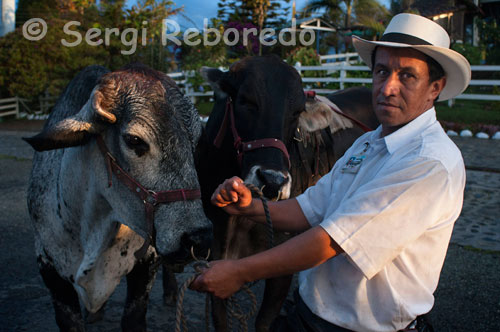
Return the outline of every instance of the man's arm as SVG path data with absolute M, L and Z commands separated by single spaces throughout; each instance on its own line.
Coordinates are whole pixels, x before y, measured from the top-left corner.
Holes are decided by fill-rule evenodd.
M 314 267 L 342 252 L 341 248 L 335 243 L 323 228 L 316 226 L 278 246 L 260 253 L 237 260 L 227 260 L 210 262 L 210 268 L 206 270 L 190 285 L 190 289 L 211 293 L 220 298 L 227 298 L 240 289 L 244 283 L 290 274 Z
M 211 198 L 213 204 L 224 209 L 228 213 L 232 215 L 239 215 L 247 217 L 259 223 L 265 223 L 266 221 L 263 205 L 261 199 L 253 199 L 250 190 L 246 187 L 241 179 L 236 177 L 227 180 L 217 188 Z M 276 202 L 267 202 L 273 223 L 273 228 L 280 231 L 299 232 L 309 229 L 310 225 L 295 198 Z

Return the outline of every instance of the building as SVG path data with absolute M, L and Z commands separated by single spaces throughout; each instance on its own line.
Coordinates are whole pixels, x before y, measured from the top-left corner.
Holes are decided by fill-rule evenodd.
M 500 0 L 415 0 L 410 6 L 410 10 L 435 21 L 448 31 L 452 42 L 465 43 L 477 45 L 480 38 L 478 28 L 476 23 L 478 19 L 488 19 L 495 20 L 500 24 Z

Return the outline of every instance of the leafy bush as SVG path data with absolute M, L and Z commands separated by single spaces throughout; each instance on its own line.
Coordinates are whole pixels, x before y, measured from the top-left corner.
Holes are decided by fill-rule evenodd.
M 500 27 L 497 22 L 492 16 L 488 18 L 483 20 L 479 20 L 478 24 L 479 26 L 479 31 L 481 38 L 481 43 L 486 51 L 486 64 L 491 65 L 500 65 Z
M 320 57 L 317 53 L 313 48 L 305 47 L 298 47 L 287 54 L 286 58 L 286 62 L 292 66 L 295 66 L 296 62 L 300 62 L 301 66 L 317 66 L 321 65 Z M 304 71 L 301 75 L 308 77 L 321 77 L 325 76 L 325 73 L 321 71 Z
M 451 46 L 452 49 L 461 54 L 468 60 L 471 65 L 480 65 L 481 61 L 484 57 L 484 52 L 485 52 L 483 47 L 474 47 L 473 45 L 460 43 L 456 43 Z
M 93 47 L 83 43 L 75 47 L 63 47 L 60 40 L 69 38 L 63 32 L 64 21 L 56 19 L 51 19 L 46 22 L 49 28 L 46 37 L 39 41 L 30 41 L 24 38 L 20 27 L 0 40 L 0 80 L 0 84 L 4 89 L 1 94 L 15 95 L 29 99 L 37 97 L 46 91 L 52 95 L 58 95 L 73 76 L 84 67 L 93 64 L 106 64 L 107 54 L 105 48 Z
M 47 23 L 48 29 L 45 37 L 38 41 L 29 41 L 23 37 L 21 26 L 0 39 L 0 96 L 5 97 L 15 95 L 29 99 L 35 99 L 46 92 L 56 97 L 79 70 L 89 65 L 102 65 L 111 70 L 115 70 L 130 62 L 142 62 L 157 70 L 168 71 L 170 64 L 168 60 L 168 53 L 159 42 L 162 23 L 162 18 L 176 13 L 179 9 L 172 9 L 173 3 L 168 0 L 140 0 L 130 9 L 124 10 L 124 1 L 102 2 L 97 6 L 94 1 L 81 0 L 72 2 L 68 9 L 49 5 L 41 1 L 22 1 L 18 10 L 22 9 L 23 17 L 42 17 Z M 63 27 L 70 21 L 80 21 L 80 26 L 73 25 L 69 30 L 78 31 L 83 38 L 89 28 L 99 28 L 102 32 L 100 39 L 105 40 L 104 28 L 117 28 L 122 34 L 126 28 L 147 28 L 147 45 L 141 45 L 141 35 L 136 50 L 131 56 L 121 52 L 128 51 L 133 47 L 122 45 L 120 36 L 111 35 L 109 45 L 90 46 L 83 40 L 78 46 L 68 47 L 62 44 L 63 39 L 70 43 L 75 41 L 77 37 L 64 33 Z M 147 21 L 148 25 L 144 26 L 142 21 Z

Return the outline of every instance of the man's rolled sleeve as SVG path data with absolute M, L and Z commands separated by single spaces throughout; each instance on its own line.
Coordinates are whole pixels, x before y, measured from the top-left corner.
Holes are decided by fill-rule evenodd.
M 324 199 L 318 199 L 318 197 L 326 197 L 331 195 L 332 179 L 333 170 L 332 170 L 320 179 L 314 186 L 310 187 L 302 194 L 296 197 L 296 199 L 310 225 L 313 226 L 317 225 L 324 220 L 324 218 L 328 205 L 328 200 Z

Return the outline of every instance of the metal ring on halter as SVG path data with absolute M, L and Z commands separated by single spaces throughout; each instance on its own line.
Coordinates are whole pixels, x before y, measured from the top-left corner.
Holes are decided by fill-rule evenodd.
M 207 255 L 205 259 L 198 259 L 194 253 L 194 248 L 192 245 L 191 250 L 191 254 L 193 258 L 195 261 L 199 261 L 202 260 L 207 261 L 209 257 L 211 252 L 210 248 L 209 247 Z

